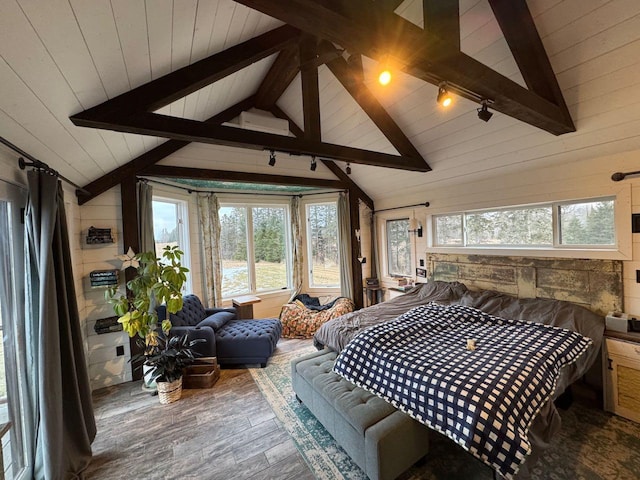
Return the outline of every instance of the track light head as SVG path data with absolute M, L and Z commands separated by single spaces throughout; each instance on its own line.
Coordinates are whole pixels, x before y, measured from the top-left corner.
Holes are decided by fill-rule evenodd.
M 478 118 L 486 122 L 490 120 L 493 115 L 493 113 L 488 110 L 488 103 L 485 99 L 484 101 L 483 99 L 481 108 L 477 109 L 477 112 Z
M 350 163 L 347 163 L 346 168 L 346 173 L 347 175 L 351 175 L 351 170 Z
M 274 166 L 276 162 L 276 156 L 274 150 L 271 150 L 270 153 L 269 160 L 268 164 L 270 165 L 268 166 Z
M 447 82 L 443 82 L 439 84 L 437 98 L 437 103 L 445 107 L 449 107 L 452 103 L 453 99 L 447 88 Z
M 316 157 L 314 156 L 313 155 L 311 159 L 310 170 L 312 171 L 316 171 L 317 165 L 316 161 Z

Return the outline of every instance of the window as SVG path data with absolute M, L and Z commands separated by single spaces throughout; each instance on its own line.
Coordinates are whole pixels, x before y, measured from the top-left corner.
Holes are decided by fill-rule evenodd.
M 514 208 L 476 211 L 433 216 L 433 246 L 496 247 L 562 248 L 570 247 L 591 248 L 613 248 L 616 244 L 615 225 L 614 198 L 607 198 L 527 206 Z
M 338 230 L 337 207 L 337 202 L 326 202 L 324 203 L 308 204 L 306 208 L 309 269 L 309 283 L 310 287 L 340 288 L 340 267 Z
M 395 219 L 386 221 L 387 267 L 389 276 L 411 276 L 412 272 L 411 263 L 411 249 L 409 233 L 409 219 Z
M 241 294 L 279 290 L 289 288 L 290 268 L 290 249 L 288 239 L 288 208 L 284 206 L 258 206 L 236 205 L 234 206 L 221 206 L 219 211 L 220 227 L 220 242 L 222 262 L 222 296 L 226 298 Z
M 614 199 L 603 199 L 602 201 L 592 202 L 584 202 L 558 205 L 559 226 L 559 241 L 560 245 L 575 246 L 592 245 L 613 246 L 616 242 L 614 216 Z
M 0 344 L 0 425 L 10 421 L 12 425 L 8 434 L 4 435 L 2 447 L 5 471 L 0 473 L 1 478 L 13 479 L 21 476 L 25 465 L 23 418 L 23 395 L 26 385 L 24 376 L 25 360 L 24 356 L 25 346 L 19 344 L 21 335 L 16 334 L 25 326 L 19 324 L 24 318 L 24 302 L 17 299 L 24 290 L 24 273 L 22 252 L 24 247 L 21 219 L 21 210 L 24 206 L 24 195 L 17 189 L 0 182 L 0 330 L 2 337 Z
M 465 214 L 467 245 L 476 246 L 492 246 L 496 245 L 503 246 L 552 246 L 553 242 L 552 215 L 552 207 L 538 207 L 469 213 Z
M 434 217 L 436 237 L 434 242 L 436 245 L 447 246 L 460 246 L 464 245 L 463 232 L 463 214 L 455 215 L 438 216 Z
M 190 268 L 189 242 L 188 219 L 188 207 L 187 202 L 179 200 L 158 197 L 154 196 L 152 204 L 153 215 L 154 238 L 157 257 L 161 257 L 164 247 L 169 246 L 179 246 L 184 253 L 181 263 L 185 268 Z M 188 292 L 192 292 L 191 283 L 191 276 L 188 272 L 184 289 Z

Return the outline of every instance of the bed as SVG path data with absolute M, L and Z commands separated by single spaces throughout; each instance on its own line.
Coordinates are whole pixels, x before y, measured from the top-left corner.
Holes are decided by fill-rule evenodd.
M 603 267 L 600 263 L 595 269 L 591 263 L 585 267 L 587 282 L 590 275 L 600 280 L 593 282 L 593 306 L 586 300 L 581 305 L 552 298 L 518 298 L 513 295 L 487 289 L 471 289 L 463 282 L 434 280 L 418 286 L 404 295 L 371 307 L 347 314 L 324 324 L 314 336 L 314 344 L 319 348 L 328 348 L 342 353 L 348 345 L 352 346 L 360 333 L 380 329 L 385 330 L 381 335 L 392 339 L 391 343 L 398 342 L 395 332 L 390 337 L 387 326 L 397 322 L 396 318 L 414 315 L 414 309 L 438 310 L 444 308 L 458 309 L 466 314 L 467 309 L 478 311 L 480 315 L 517 322 L 536 322 L 558 331 L 575 335 L 571 338 L 579 346 L 576 354 L 560 365 L 559 371 L 538 407 L 527 422 L 526 441 L 530 444 L 524 456 L 511 470 L 486 460 L 481 453 L 469 451 L 489 465 L 504 478 L 526 479 L 529 475 L 529 469 L 560 428 L 560 417 L 554 402 L 571 384 L 585 375 L 593 365 L 599 365 L 598 358 L 604 330 L 603 308 L 621 308 L 619 289 L 621 278 L 602 282 L 602 273 L 621 277 L 621 269 L 613 261 Z M 354 383 L 375 393 L 420 421 L 424 420 L 395 400 L 393 396 L 378 392 L 367 383 L 366 370 L 350 377 L 338 368 L 337 372 Z M 440 260 L 445 266 L 440 268 L 450 280 L 452 275 L 466 259 L 457 258 Z M 575 280 L 575 265 L 570 262 L 566 264 L 574 278 L 573 282 L 581 299 L 585 299 L 585 291 L 590 290 Z M 427 425 L 439 430 L 465 447 L 461 440 L 427 421 Z M 540 288 L 549 295 L 558 295 L 557 290 Z M 518 260 L 513 269 L 523 269 L 522 261 Z M 536 274 L 535 268 L 547 268 L 548 264 L 533 266 L 535 280 Z M 563 263 L 553 259 L 553 264 L 556 268 Z M 514 273 L 513 278 L 521 280 L 524 276 Z M 361 344 L 357 350 L 363 350 L 367 345 Z M 356 363 L 367 363 L 368 359 L 360 360 Z M 432 265 L 432 276 L 437 268 Z M 506 268 L 503 259 L 500 268 Z M 529 262 L 524 268 L 533 268 Z M 526 292 L 531 292 L 531 288 L 525 286 Z M 567 297 L 567 293 L 563 291 L 560 296 Z M 368 344 L 375 341 L 367 338 Z

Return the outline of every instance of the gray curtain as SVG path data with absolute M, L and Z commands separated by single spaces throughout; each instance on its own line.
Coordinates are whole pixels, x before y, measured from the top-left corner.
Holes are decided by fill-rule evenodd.
M 220 249 L 220 240 L 219 203 L 216 194 L 199 194 L 197 198 L 198 202 L 198 208 L 202 239 L 203 251 L 203 264 L 205 272 L 204 278 L 206 297 L 206 302 L 209 307 L 218 307 L 222 305 L 222 273 Z
M 137 185 L 137 192 L 138 210 L 139 226 L 140 252 L 135 253 L 155 251 L 155 246 L 152 203 L 153 199 L 153 188 L 145 181 L 140 181 Z
M 341 295 L 348 298 L 353 299 L 352 271 L 351 238 L 351 231 L 348 200 L 346 193 L 340 193 L 337 211 L 338 215 L 338 224 L 340 259 L 340 269 Z
M 291 212 L 291 229 L 293 252 L 292 258 L 293 280 L 293 289 L 290 301 L 301 292 L 303 283 L 304 256 L 303 247 L 301 226 L 300 205 L 299 196 L 295 196 L 291 198 L 290 208 Z
M 26 314 L 25 325 L 27 344 L 27 359 L 30 369 L 27 385 L 31 404 L 27 423 L 32 423 L 35 434 L 35 442 L 29 456 L 33 467 L 32 477 L 40 479 L 64 479 L 79 478 L 92 458 L 91 444 L 96 435 L 96 428 L 77 306 L 62 188 L 57 178 L 41 171 L 30 171 L 28 175 L 29 195 L 26 212 L 25 226 Z

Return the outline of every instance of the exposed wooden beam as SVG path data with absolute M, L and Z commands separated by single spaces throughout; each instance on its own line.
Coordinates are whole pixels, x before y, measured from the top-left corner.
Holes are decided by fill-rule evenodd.
M 139 225 L 137 199 L 137 179 L 133 176 L 123 179 L 121 186 L 121 204 L 122 226 L 122 238 L 123 248 L 122 253 L 126 253 L 130 247 L 135 253 L 140 253 Z M 132 355 L 142 352 L 143 348 L 139 347 L 135 338 L 129 338 L 130 348 Z M 137 274 L 136 270 L 132 268 L 127 268 L 124 273 L 126 283 L 133 279 Z M 138 380 L 142 378 L 142 369 L 136 368 L 131 364 L 132 380 Z
M 375 210 L 373 201 L 351 178 L 334 162 L 330 160 L 321 159 L 322 163 L 338 177 L 342 181 L 347 184 L 350 192 L 365 203 L 371 210 Z
M 360 228 L 359 207 L 358 199 L 362 200 L 372 211 L 375 211 L 373 200 L 345 173 L 332 160 L 321 159 L 322 163 L 334 173 L 343 183 L 348 189 L 350 224 L 351 228 L 350 237 L 352 257 L 352 283 L 354 295 L 354 302 L 359 309 L 363 306 L 362 268 L 361 264 L 357 259 L 359 252 L 359 243 L 355 232 Z M 274 116 L 288 120 L 290 127 L 290 131 L 300 138 L 304 137 L 304 132 L 299 127 L 287 114 L 274 104 L 271 111 Z
M 333 161 L 325 159 L 321 159 L 321 161 L 336 177 L 347 185 L 350 192 L 355 195 L 361 200 L 373 211 L 375 210 L 373 200 Z M 282 109 L 275 105 L 271 109 L 271 113 L 278 118 L 286 119 L 289 123 L 290 130 L 296 137 L 301 138 L 305 135 L 302 130 Z
M 274 104 L 271 106 L 270 110 L 273 115 L 279 118 L 287 120 L 289 124 L 289 131 L 294 134 L 298 138 L 304 138 L 304 132 L 281 108 Z
M 555 104 L 563 106 L 569 122 L 571 119 L 564 98 L 534 22 L 525 0 L 489 0 L 490 5 L 528 88 L 537 94 Z
M 362 269 L 362 265 L 358 259 L 360 245 L 358 239 L 356 231 L 360 230 L 360 219 L 359 202 L 357 196 L 353 195 L 353 191 L 349 191 L 348 198 L 351 236 L 350 240 L 351 250 L 352 280 L 353 294 L 353 299 L 357 309 L 364 307 L 363 300 Z
M 319 97 L 318 74 L 318 67 L 312 63 L 317 57 L 317 38 L 311 35 L 303 34 L 300 43 L 300 54 L 302 89 L 303 112 L 304 120 L 304 138 L 308 140 L 321 141 L 320 106 Z
M 291 26 L 283 26 L 237 45 L 143 85 L 94 107 L 72 116 L 70 121 L 79 126 L 91 126 L 92 121 L 97 119 L 114 121 L 135 111 L 154 111 L 248 66 L 281 50 L 297 42 L 300 32 Z
M 88 126 L 130 133 L 164 137 L 185 141 L 207 143 L 262 150 L 275 150 L 280 152 L 321 157 L 354 163 L 417 171 L 428 171 L 427 166 L 421 158 L 394 155 L 310 140 L 300 139 L 231 127 L 209 124 L 188 119 L 150 113 L 141 113 L 120 119 L 116 123 L 93 119 Z
M 347 63 L 349 67 L 349 72 L 351 76 L 355 82 L 364 82 L 364 72 L 362 60 L 362 55 L 355 53 L 351 53 L 347 59 Z
M 423 9 L 424 29 L 429 32 L 446 41 L 455 51 L 460 52 L 460 32 L 459 9 L 459 0 L 423 0 Z
M 120 183 L 129 178 L 133 178 L 143 169 L 156 163 L 179 150 L 191 142 L 181 140 L 169 140 L 125 164 L 106 174 L 85 186 L 83 189 L 91 193 L 87 195 L 80 190 L 76 191 L 79 205 L 82 205 Z M 238 116 L 241 112 L 252 108 L 255 104 L 255 97 L 251 96 L 206 120 L 206 123 L 219 124 L 226 122 Z
M 421 154 L 417 150 L 406 136 L 402 130 L 384 108 L 373 94 L 363 82 L 359 82 L 351 75 L 351 71 L 347 61 L 342 58 L 338 58 L 327 63 L 328 68 L 378 128 L 401 155 L 417 158 L 422 158 Z M 334 48 L 330 43 L 325 41 L 321 46 L 323 50 Z M 425 161 L 426 168 L 431 169 Z
M 371 0 L 351 0 L 347 2 L 336 0 L 292 0 L 285 2 L 274 0 L 235 0 L 240 3 L 315 35 L 341 45 L 350 51 L 359 52 L 381 62 L 392 49 L 394 57 L 404 60 L 404 72 L 436 85 L 446 80 L 455 93 L 474 100 L 489 99 L 493 101 L 492 109 L 557 135 L 576 131 L 564 105 L 555 103 L 525 88 L 474 59 L 460 52 L 444 40 L 396 15 L 373 7 Z
M 347 189 L 346 185 L 342 182 L 338 180 L 315 178 L 297 177 L 281 175 L 261 174 L 233 171 L 214 170 L 184 167 L 161 165 L 152 165 L 141 172 L 141 175 L 158 177 L 181 178 L 226 181 L 260 184 L 268 184 L 298 186 L 306 186 L 335 189 Z
M 278 56 L 256 92 L 256 108 L 267 110 L 279 99 L 289 85 L 294 79 L 299 71 L 299 48 L 296 46 L 282 50 Z

